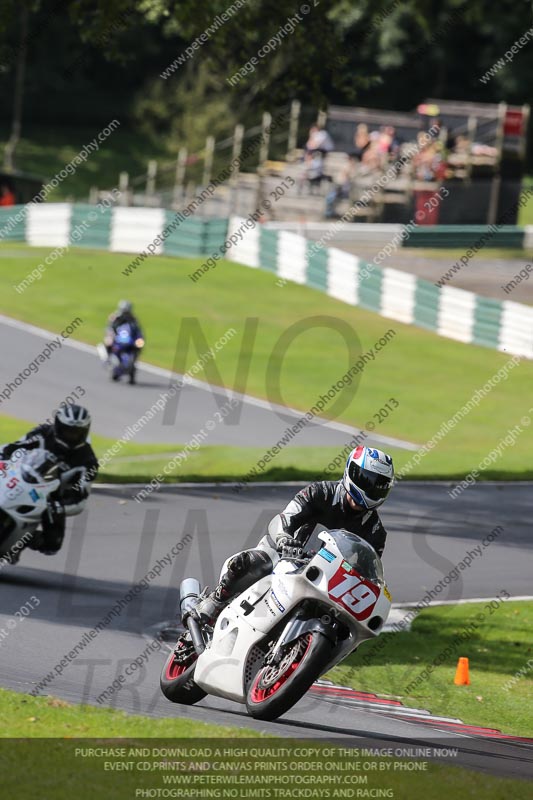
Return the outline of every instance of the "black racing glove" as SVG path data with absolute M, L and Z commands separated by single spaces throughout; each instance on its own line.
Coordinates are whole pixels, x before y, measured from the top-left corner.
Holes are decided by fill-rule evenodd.
M 301 559 L 303 554 L 303 548 L 299 540 L 287 535 L 278 537 L 276 543 L 276 547 L 278 552 L 282 558 L 295 559 Z

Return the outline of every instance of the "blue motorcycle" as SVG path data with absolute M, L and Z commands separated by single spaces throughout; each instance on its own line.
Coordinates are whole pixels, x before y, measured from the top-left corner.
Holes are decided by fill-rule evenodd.
M 111 368 L 111 380 L 118 381 L 122 376 L 127 376 L 130 384 L 134 384 L 136 377 L 136 362 L 140 352 L 144 345 L 144 340 L 136 326 L 129 323 L 124 323 L 116 330 L 110 353 L 109 360 Z

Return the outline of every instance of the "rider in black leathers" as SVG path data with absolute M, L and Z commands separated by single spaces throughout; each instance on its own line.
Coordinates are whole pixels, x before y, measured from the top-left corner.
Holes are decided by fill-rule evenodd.
M 213 624 L 221 610 L 235 597 L 258 580 L 271 572 L 278 556 L 298 558 L 318 523 L 329 529 L 343 529 L 358 535 L 369 543 L 381 558 L 383 552 L 387 534 L 375 509 L 384 502 L 393 484 L 394 471 L 391 457 L 374 448 L 358 447 L 350 453 L 342 480 L 336 481 L 324 481 L 313 483 L 299 491 L 287 507 L 270 522 L 267 533 L 261 540 L 256 549 L 244 551 L 230 558 L 218 585 L 211 594 L 204 594 L 192 612 L 201 622 Z
M 58 490 L 58 496 L 51 499 L 48 510 L 43 514 L 41 522 L 41 532 L 29 546 L 47 555 L 52 555 L 58 552 L 63 542 L 65 530 L 65 517 L 74 515 L 82 511 L 93 481 L 98 471 L 98 461 L 88 440 L 91 419 L 88 411 L 83 407 L 73 404 L 61 408 L 56 412 L 53 423 L 44 423 L 31 430 L 20 440 L 3 446 L 0 450 L 0 459 L 8 460 L 18 449 L 29 450 L 39 448 L 52 452 L 65 466 L 65 470 L 77 467 L 82 468 L 79 477 L 73 485 L 67 487 L 64 491 Z
M 133 313 L 133 306 L 129 301 L 121 300 L 116 311 L 109 316 L 104 341 L 108 357 L 110 354 L 115 336 L 120 326 L 127 324 L 131 325 L 134 339 L 143 338 L 141 327 L 137 318 Z
M 279 518 L 278 528 L 280 536 L 282 531 L 285 536 L 292 537 L 304 546 L 318 523 L 329 529 L 344 529 L 356 534 L 370 543 L 381 558 L 383 552 L 387 535 L 377 511 L 355 506 L 350 504 L 351 495 L 346 491 L 342 479 L 338 481 L 322 481 L 311 484 L 300 491 L 288 505 L 285 510 L 278 515 L 269 526 L 269 531 Z

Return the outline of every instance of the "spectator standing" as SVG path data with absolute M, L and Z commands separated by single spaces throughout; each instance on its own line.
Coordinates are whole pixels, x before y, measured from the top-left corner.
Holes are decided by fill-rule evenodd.
M 314 124 L 310 129 L 308 139 L 305 146 L 306 153 L 311 153 L 318 151 L 322 153 L 324 157 L 334 149 L 334 144 L 330 135 L 324 128 Z
M 349 155 L 347 164 L 343 169 L 341 173 L 339 182 L 326 197 L 326 201 L 325 218 L 330 219 L 336 216 L 336 205 L 341 199 L 350 197 L 352 184 L 355 178 L 357 167 L 357 162 L 354 155 Z
M 352 156 L 358 161 L 362 161 L 365 152 L 370 147 L 371 143 L 368 127 L 364 122 L 357 125 L 357 127 L 354 136 L 354 150 L 349 154 Z
M 0 187 L 0 206 L 11 206 L 15 205 L 16 200 L 14 192 L 11 189 L 7 184 L 2 184 Z

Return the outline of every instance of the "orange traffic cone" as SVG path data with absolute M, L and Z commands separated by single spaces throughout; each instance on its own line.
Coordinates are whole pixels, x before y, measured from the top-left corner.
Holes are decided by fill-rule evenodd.
M 464 657 L 460 657 L 458 661 L 454 682 L 455 685 L 470 685 L 469 672 L 469 662 L 468 658 Z

